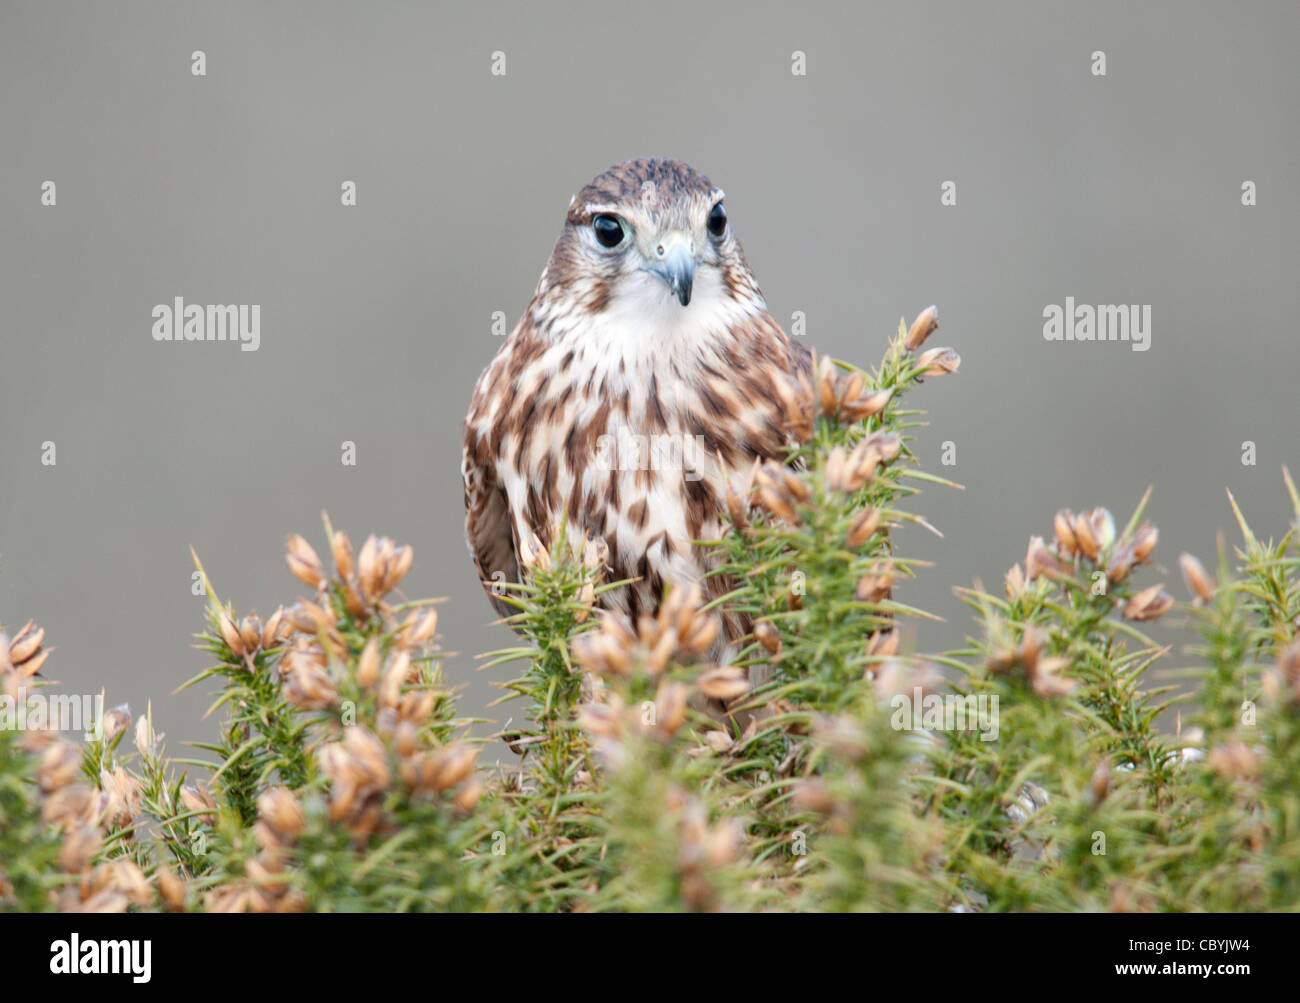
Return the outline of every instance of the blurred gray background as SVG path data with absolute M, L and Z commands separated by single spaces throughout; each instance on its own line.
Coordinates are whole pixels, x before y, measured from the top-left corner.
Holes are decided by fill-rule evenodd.
M 901 597 L 946 617 L 915 639 L 927 651 L 960 645 L 971 621 L 950 588 L 979 578 L 994 586 L 1060 506 L 1107 505 L 1124 519 L 1150 482 L 1170 589 L 1183 597 L 1174 561 L 1182 548 L 1212 559 L 1216 529 L 1234 538 L 1225 485 L 1266 533 L 1284 532 L 1288 513 L 1280 466 L 1300 472 L 1297 319 L 1300 6 L 1293 3 L 654 3 L 70 3 L 2 1 L 0 17 L 0 622 L 12 630 L 34 616 L 57 648 L 46 674 L 141 712 L 148 698 L 171 741 L 204 735 L 205 689 L 167 696 L 206 662 L 190 645 L 203 605 L 189 590 L 193 544 L 222 596 L 265 615 L 303 591 L 283 565 L 284 535 L 299 530 L 323 551 L 322 508 L 358 542 L 371 530 L 416 547 L 408 596 L 450 595 L 441 620 L 451 679 L 468 685 L 467 712 L 481 712 L 493 692 L 471 656 L 510 643 L 481 594 L 461 536 L 460 426 L 474 379 L 501 343 L 490 331 L 493 311 L 518 319 L 550 251 L 571 195 L 608 164 L 643 154 L 682 157 L 726 189 L 729 212 L 775 317 L 804 311 L 811 346 L 872 364 L 901 317 L 938 302 L 943 343 L 963 354 L 961 374 L 930 383 L 914 398 L 931 416 L 915 447 L 928 468 L 965 484 L 966 491 L 928 490 L 914 506 L 947 534 L 900 533 L 902 550 L 938 565 Z M 261 304 L 261 348 L 153 341 L 151 309 L 179 295 L 194 303 Z M 1079 302 L 1151 304 L 1153 346 L 1046 343 L 1041 311 L 1070 295 Z M 358 207 L 340 206 L 342 181 L 357 182 Z M 1242 181 L 1257 183 L 1258 206 L 1241 206 Z M 957 183 L 957 206 L 940 206 L 940 184 Z M 43 181 L 57 183 L 57 207 L 39 204 Z M 190 75 L 192 51 L 206 52 L 207 76 Z M 340 464 L 342 441 L 357 443 L 357 466 Z M 1257 466 L 1242 466 L 1242 441 L 1257 443 Z M 939 465 L 943 441 L 956 443 L 956 466 Z M 791 75 L 793 51 L 806 52 L 807 76 Z M 45 440 L 57 443 L 57 466 L 40 464 Z M 1091 75 L 1093 51 L 1106 52 L 1106 77 Z M 491 75 L 492 52 L 506 53 L 506 76 Z

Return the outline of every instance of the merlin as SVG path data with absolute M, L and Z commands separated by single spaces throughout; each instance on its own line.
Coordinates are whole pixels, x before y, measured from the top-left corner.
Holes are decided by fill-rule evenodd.
M 512 612 L 493 595 L 493 582 L 517 582 L 530 547 L 550 545 L 560 527 L 604 544 L 606 580 L 633 579 L 633 584 L 601 594 L 601 605 L 634 617 L 656 612 L 666 585 L 697 582 L 711 598 L 728 586 L 709 574 L 715 549 L 705 544 L 723 535 L 726 485 L 744 481 L 758 459 L 785 462 L 793 441 L 781 405 L 790 381 L 809 377 L 812 359 L 771 317 L 729 219 L 722 190 L 682 161 L 655 158 L 627 161 L 603 172 L 571 199 L 564 225 L 526 311 L 476 383 L 464 428 L 463 471 L 467 543 L 487 592 L 502 615 Z M 724 642 L 736 642 L 750 626 L 734 616 L 724 619 Z

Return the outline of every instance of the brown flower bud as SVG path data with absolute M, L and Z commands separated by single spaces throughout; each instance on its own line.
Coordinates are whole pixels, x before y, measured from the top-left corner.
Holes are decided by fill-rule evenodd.
M 1163 583 L 1159 583 L 1143 590 L 1132 597 L 1124 608 L 1123 615 L 1125 619 L 1143 622 L 1158 619 L 1171 609 L 1174 604 L 1173 598 L 1163 591 Z
M 923 353 L 918 357 L 917 364 L 920 368 L 920 375 L 932 376 L 936 377 L 956 372 L 961 362 L 960 355 L 951 348 L 932 348 Z
M 303 810 L 294 794 L 285 786 L 275 786 L 269 788 L 259 796 L 257 803 L 259 816 L 282 841 L 290 842 L 300 836 L 305 824 Z
M 708 698 L 724 701 L 730 701 L 749 692 L 749 680 L 745 670 L 735 666 L 722 666 L 708 670 L 700 675 L 696 682 L 696 689 Z
M 467 813 L 475 807 L 481 797 L 485 787 L 480 781 L 472 781 L 464 786 L 453 799 L 453 805 L 459 811 Z
M 1111 775 L 1109 767 L 1106 761 L 1102 760 L 1093 771 L 1089 784 L 1092 801 L 1094 805 L 1100 804 L 1108 795 L 1111 785 Z
M 1216 583 L 1198 559 L 1189 553 L 1183 553 L 1178 560 L 1183 579 L 1188 590 L 1194 597 L 1202 602 L 1208 602 L 1213 598 L 1216 588 Z
M 441 792 L 456 786 L 472 774 L 480 749 L 467 743 L 454 743 L 437 751 L 434 756 L 434 788 Z
M 823 356 L 817 366 L 817 371 L 819 398 L 820 407 L 822 412 L 829 415 L 835 413 L 837 404 L 837 383 L 836 368 L 833 362 L 829 357 Z
M 263 628 L 260 618 L 253 613 L 246 616 L 241 622 L 239 630 L 246 652 L 255 652 L 261 645 L 262 632 Z
M 1132 542 L 1133 553 L 1137 563 L 1144 563 L 1154 550 L 1158 540 L 1158 528 L 1149 524 L 1144 524 L 1136 533 Z
M 794 502 L 784 491 L 765 486 L 759 486 L 758 499 L 761 506 L 766 509 L 775 516 L 788 523 L 793 524 L 798 523 L 798 518 L 794 508 Z
M 413 645 L 421 645 L 433 639 L 436 634 L 438 623 L 438 614 L 436 609 L 432 608 L 412 611 L 405 624 L 402 636 L 403 642 Z
M 173 912 L 180 912 L 184 910 L 186 902 L 186 886 L 184 881 L 169 868 L 164 865 L 159 867 L 156 873 L 159 895 L 166 907 Z
M 802 502 L 806 502 L 811 498 L 812 490 L 806 481 L 796 472 L 787 468 L 782 468 L 782 485 L 787 493 Z
M 375 787 L 382 789 L 387 787 L 391 778 L 388 763 L 387 753 L 381 741 L 368 729 L 362 725 L 353 725 L 345 729 L 342 745 L 345 751 L 350 754 L 364 774 L 365 782 Z
M 842 471 L 838 476 L 835 484 L 830 484 L 828 478 L 828 487 L 846 492 L 858 491 L 873 480 L 877 468 L 882 462 L 881 452 L 871 440 L 867 439 L 860 442 L 843 460 Z
M 608 738 L 616 736 L 621 728 L 621 721 L 616 709 L 606 704 L 583 704 L 578 707 L 575 715 L 578 724 L 593 736 L 599 738 Z
M 410 680 L 411 670 L 411 662 L 409 653 L 403 650 L 398 652 L 392 659 L 388 667 L 383 673 L 379 697 L 379 703 L 381 707 L 396 707 L 400 701 L 402 689 Z
M 847 478 L 847 455 L 843 447 L 836 445 L 827 456 L 824 471 L 824 476 L 827 489 L 831 491 L 850 491 Z
M 902 447 L 902 437 L 896 432 L 876 431 L 864 441 L 879 454 L 880 462 L 887 464 L 893 462 L 900 454 Z
M 698 616 L 692 621 L 691 631 L 681 645 L 683 652 L 689 655 L 697 655 L 709 649 L 717 638 L 719 631 L 719 625 L 718 618 L 711 614 Z
M 122 704 L 105 712 L 103 720 L 104 741 L 111 742 L 129 726 L 132 718 L 128 705 Z
M 774 655 L 779 653 L 781 646 L 780 634 L 776 627 L 769 621 L 760 621 L 754 625 L 754 634 L 756 639 L 769 654 Z
M 875 534 L 880 527 L 881 519 L 879 511 L 870 506 L 861 510 L 855 517 L 849 528 L 845 541 L 846 546 L 850 549 L 856 549 L 866 544 Z
M 886 407 L 893 395 L 893 388 L 886 388 L 871 392 L 865 396 L 858 396 L 850 397 L 846 394 L 840 405 L 842 413 L 847 420 L 856 422 L 878 414 Z
M 299 658 L 292 661 L 290 670 L 287 674 L 283 692 L 286 700 L 295 707 L 308 710 L 319 710 L 338 705 L 340 695 L 334 680 L 327 669 L 304 658 Z
M 1065 557 L 1072 557 L 1077 552 L 1078 547 L 1072 526 L 1074 517 L 1068 509 L 1062 509 L 1055 514 L 1054 521 L 1054 528 L 1056 545 L 1058 553 Z
M 868 573 L 860 578 L 855 589 L 855 597 L 858 601 L 870 603 L 879 603 L 888 597 L 895 579 L 894 569 L 891 562 L 874 562 Z
M 319 557 L 305 538 L 298 534 L 289 534 L 287 541 L 286 561 L 292 573 L 302 582 L 312 588 L 318 589 L 324 586 L 326 579 Z
M 1006 573 L 1004 581 L 1004 589 L 1008 599 L 1014 601 L 1023 596 L 1027 583 L 1021 566 L 1018 562 Z
M 1096 507 L 1088 516 L 1088 522 L 1093 538 L 1102 552 L 1108 550 L 1114 542 L 1116 530 L 1113 518 L 1110 512 L 1104 507 Z
M 1080 513 L 1074 517 L 1073 530 L 1078 550 L 1091 560 L 1096 561 L 1100 554 L 1101 547 L 1093 532 L 1091 522 L 1087 513 Z
M 58 862 L 61 869 L 66 872 L 72 874 L 84 872 L 88 868 L 90 860 L 97 854 L 102 844 L 102 837 L 98 829 L 88 826 L 81 826 L 69 832 L 64 839 L 58 855 Z M 125 908 L 125 899 L 123 898 L 123 912 Z
M 937 306 L 932 305 L 917 315 L 909 329 L 905 341 L 905 346 L 908 351 L 914 351 L 922 346 L 932 333 L 938 328 L 937 315 Z
M 811 440 L 813 432 L 815 394 L 811 382 L 805 377 L 787 377 L 774 380 L 774 388 L 780 400 L 786 430 L 800 443 L 805 443 Z
M 1070 666 L 1070 660 L 1062 656 L 1038 659 L 1030 671 L 1031 686 L 1036 694 L 1045 699 L 1070 693 L 1077 686 L 1077 681 L 1064 675 L 1064 670 Z
M 14 637 L 9 645 L 8 656 L 10 664 L 18 666 L 32 658 L 41 648 L 45 634 L 44 628 L 36 628 L 34 621 L 29 619 L 22 629 Z
M 655 719 L 663 732 L 674 736 L 684 722 L 688 696 L 687 686 L 679 682 L 661 682 L 655 700 Z
M 1116 548 L 1106 569 L 1107 580 L 1112 583 L 1118 583 L 1128 576 L 1135 562 L 1136 558 L 1133 548 L 1133 544 L 1129 543 Z
M 1060 561 L 1047 547 L 1041 536 L 1034 536 L 1030 539 L 1025 561 L 1025 578 L 1030 582 L 1042 576 L 1054 581 L 1066 576 L 1067 570 Z
M 358 658 L 357 665 L 357 673 L 358 683 L 366 690 L 370 689 L 381 679 L 382 664 L 381 645 L 378 637 L 372 637 L 367 642 Z
M 413 548 L 408 544 L 397 549 L 392 556 L 385 570 L 385 576 L 381 586 L 383 595 L 397 588 L 407 575 L 413 566 L 414 554 Z
M 73 783 L 80 774 L 82 762 L 82 753 L 68 742 L 60 739 L 52 742 L 46 746 L 39 758 L 35 773 L 40 788 L 48 793 Z
M 334 561 L 339 577 L 344 580 L 351 579 L 355 570 L 353 551 L 350 539 L 345 531 L 335 531 L 331 542 Z
M 184 808 L 189 812 L 201 812 L 199 818 L 205 824 L 211 826 L 215 824 L 216 802 L 207 790 L 193 785 L 186 785 L 181 788 L 180 797 Z
M 25 679 L 29 679 L 37 675 L 50 655 L 52 649 L 42 649 L 20 664 L 14 663 L 19 675 Z
M 217 617 L 217 624 L 223 641 L 233 654 L 237 656 L 243 656 L 246 650 L 242 636 L 230 615 L 223 610 Z

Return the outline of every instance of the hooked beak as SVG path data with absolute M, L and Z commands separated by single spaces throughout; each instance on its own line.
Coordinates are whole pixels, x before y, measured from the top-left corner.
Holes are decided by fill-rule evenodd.
M 696 263 L 694 252 L 694 243 L 689 234 L 679 231 L 675 231 L 663 235 L 655 250 L 655 259 L 648 269 L 666 283 L 684 308 L 690 302 Z

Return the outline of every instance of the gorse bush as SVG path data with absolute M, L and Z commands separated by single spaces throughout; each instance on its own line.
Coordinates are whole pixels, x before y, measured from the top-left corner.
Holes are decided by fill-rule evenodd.
M 602 610 L 601 596 L 627 584 L 604 580 L 605 544 L 570 531 L 524 553 L 525 582 L 497 587 L 521 640 L 488 663 L 518 667 L 503 689 L 511 726 L 497 735 L 461 716 L 439 650 L 435 601 L 405 601 L 397 590 L 414 561 L 413 549 L 371 535 L 355 553 L 347 534 L 324 524 L 330 569 L 303 536 L 289 537 L 288 567 L 310 592 L 262 621 L 219 602 L 212 586 L 200 645 L 213 664 L 186 685 L 214 686 L 221 735 L 189 758 L 169 756 L 148 712 L 133 723 L 124 707 L 103 713 L 98 737 L 79 746 L 53 730 L 15 728 L 19 704 L 43 698 L 44 633 L 31 623 L 0 643 L 0 909 L 84 911 L 1116 910 L 1292 910 L 1300 903 L 1300 545 L 1295 524 L 1278 542 L 1260 539 L 1233 502 L 1242 543 L 1219 547 L 1213 575 L 1190 554 L 1179 559 L 1190 601 L 1178 603 L 1150 573 L 1158 538 L 1144 499 L 1122 527 L 1105 508 L 1057 512 L 997 590 L 961 589 L 976 622 L 964 649 L 930 656 L 903 649 L 901 623 L 921 639 L 927 614 L 906 604 L 906 582 L 926 569 L 897 550 L 900 526 L 931 527 L 908 507 L 921 488 L 950 483 L 920 469 L 908 445 L 922 414 L 903 405 L 917 387 L 958 370 L 955 352 L 923 347 L 936 326 L 933 308 L 899 331 L 873 372 L 825 359 L 782 400 L 793 445 L 788 465 L 760 464 L 726 493 L 730 528 L 711 556 L 731 591 L 706 604 L 698 584 L 670 586 L 656 617 L 629 618 Z M 1160 617 L 1188 631 L 1181 648 L 1156 645 L 1142 628 Z M 505 741 L 516 761 L 484 770 L 477 754 L 490 738 Z M 718 660 L 722 619 L 754 626 Z M 1300 526 L 1300 494 L 1284 476 Z

